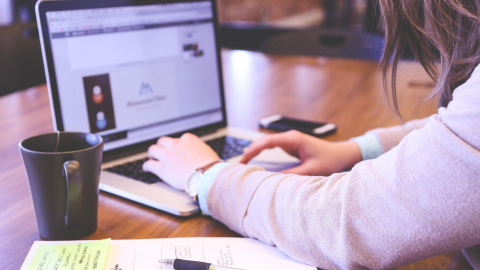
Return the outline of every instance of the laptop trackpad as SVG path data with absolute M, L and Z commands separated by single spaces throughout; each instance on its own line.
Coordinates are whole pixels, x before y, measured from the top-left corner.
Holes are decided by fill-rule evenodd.
M 248 164 L 251 165 L 259 166 L 263 168 L 268 171 L 279 172 L 300 165 L 300 161 L 296 158 L 291 156 L 284 151 L 280 148 L 273 148 L 275 149 L 264 150 Z
M 267 171 L 274 172 L 280 172 L 297 166 L 301 163 L 284 163 L 266 162 L 262 162 L 252 161 L 252 162 L 248 164 L 251 165 L 258 166 L 263 168 Z

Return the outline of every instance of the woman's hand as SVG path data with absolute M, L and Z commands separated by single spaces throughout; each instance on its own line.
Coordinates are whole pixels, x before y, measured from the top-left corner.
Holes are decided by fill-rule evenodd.
M 301 165 L 282 172 L 284 173 L 304 175 L 327 176 L 352 167 L 357 163 L 363 160 L 360 149 L 356 143 L 352 141 L 339 142 L 335 143 L 325 141 L 309 135 L 296 131 L 288 131 L 288 132 L 266 136 L 253 143 L 249 148 L 240 162 L 246 164 L 263 150 L 277 147 L 281 148 L 289 154 L 301 160 Z
M 197 168 L 202 167 L 221 159 L 212 149 L 195 135 L 187 133 L 178 139 L 163 137 L 158 140 L 156 145 L 152 145 L 148 151 L 150 160 L 144 163 L 143 170 L 155 174 L 168 184 L 176 189 L 184 191 L 187 181 L 192 172 Z

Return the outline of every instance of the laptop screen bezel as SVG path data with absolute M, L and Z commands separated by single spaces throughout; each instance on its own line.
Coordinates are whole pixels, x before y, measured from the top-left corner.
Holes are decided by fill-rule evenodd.
M 46 12 L 55 11 L 74 10 L 115 7 L 128 6 L 134 6 L 192 2 L 202 2 L 209 1 L 212 5 L 214 29 L 218 72 L 221 101 L 221 107 L 223 120 L 219 122 L 194 129 L 190 129 L 184 130 L 175 134 L 166 134 L 175 137 L 187 132 L 197 133 L 201 133 L 206 130 L 213 130 L 226 127 L 227 123 L 225 99 L 222 66 L 218 19 L 217 8 L 215 0 L 104 0 L 100 1 L 96 0 L 80 0 L 58 1 L 52 1 L 40 1 L 37 5 L 37 20 L 40 25 L 39 30 L 42 37 L 45 66 L 48 78 L 47 82 L 49 87 L 54 125 L 57 131 L 65 131 L 63 123 L 55 69 L 48 25 L 46 16 Z M 148 140 L 143 142 L 114 149 L 104 152 L 104 155 L 114 154 L 155 143 L 156 140 Z

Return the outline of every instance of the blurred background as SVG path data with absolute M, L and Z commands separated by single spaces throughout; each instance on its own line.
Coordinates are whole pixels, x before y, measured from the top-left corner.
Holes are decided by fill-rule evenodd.
M 293 0 L 265 0 L 261 1 L 255 0 L 246 0 L 242 1 L 234 0 L 218 0 L 219 18 L 221 22 L 244 22 L 269 26 L 296 28 L 307 28 L 316 27 L 324 25 L 335 25 L 354 26 L 361 27 L 363 22 L 363 15 L 366 8 L 366 0 L 354 0 L 350 1 L 344 0 L 336 0 L 332 1 L 326 0 L 303 0 L 299 1 Z
M 217 0 L 222 46 L 226 48 L 258 51 L 272 54 L 309 55 L 331 57 L 363 59 L 376 62 L 380 59 L 383 47 L 383 39 L 379 22 L 380 14 L 375 0 Z M 36 0 L 0 0 L 0 96 L 37 85 L 45 83 L 45 78 L 34 8 Z

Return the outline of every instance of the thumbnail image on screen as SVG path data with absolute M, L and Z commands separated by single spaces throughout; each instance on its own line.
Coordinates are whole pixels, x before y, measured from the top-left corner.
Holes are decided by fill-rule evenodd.
M 92 76 L 83 78 L 86 98 L 89 123 L 91 132 L 95 133 L 116 128 L 115 118 L 113 106 L 112 95 L 109 74 Z

